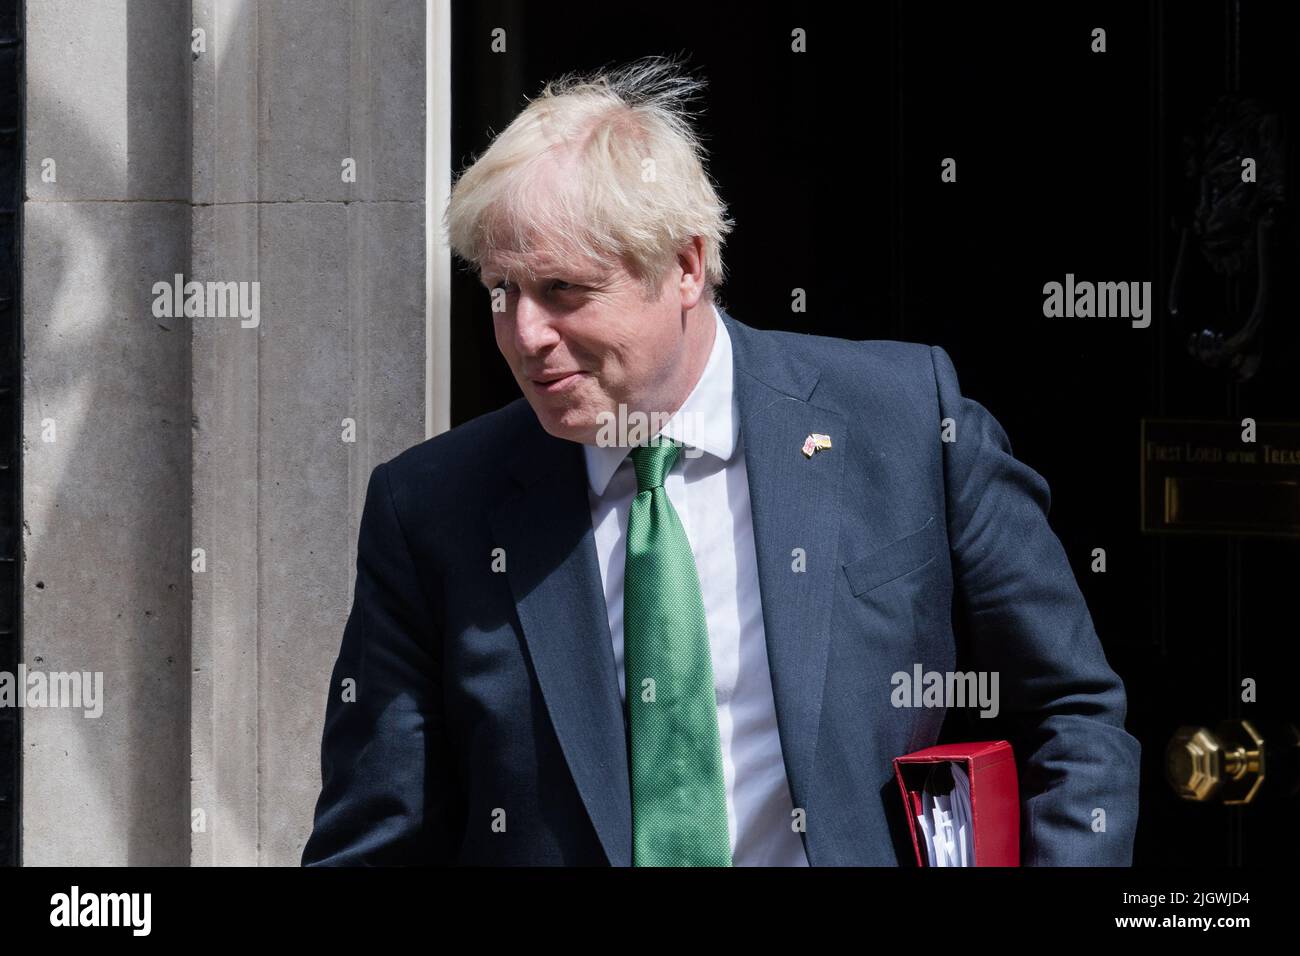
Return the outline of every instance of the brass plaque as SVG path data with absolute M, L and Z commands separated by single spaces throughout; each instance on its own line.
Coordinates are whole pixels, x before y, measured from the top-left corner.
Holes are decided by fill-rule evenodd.
M 1240 421 L 1172 419 L 1142 419 L 1141 424 L 1141 531 L 1148 533 L 1300 537 L 1300 423 L 1256 422 L 1254 441 L 1243 441 L 1244 429 Z

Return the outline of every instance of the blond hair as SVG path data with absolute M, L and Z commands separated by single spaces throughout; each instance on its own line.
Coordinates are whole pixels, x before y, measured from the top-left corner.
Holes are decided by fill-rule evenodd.
M 561 263 L 577 261 L 607 269 L 622 264 L 643 283 L 647 299 L 654 299 L 677 254 L 696 236 L 703 237 L 706 301 L 725 277 L 721 248 L 735 221 L 729 219 L 705 168 L 706 153 L 692 125 L 688 102 L 705 84 L 681 73 L 673 60 L 650 56 L 605 73 L 569 74 L 548 83 L 458 178 L 446 214 L 447 239 L 453 251 L 480 271 L 488 257 L 505 262 L 508 275 L 517 267 L 534 279 L 533 262 Z

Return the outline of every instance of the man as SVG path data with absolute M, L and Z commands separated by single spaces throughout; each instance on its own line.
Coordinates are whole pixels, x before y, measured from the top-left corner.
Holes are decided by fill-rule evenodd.
M 355 598 L 331 684 L 322 749 L 323 786 L 304 864 L 898 865 L 912 860 L 891 758 L 935 743 L 948 708 L 896 706 L 896 676 L 914 669 L 997 673 L 1001 716 L 1020 765 L 1024 864 L 1129 864 L 1136 817 L 1139 743 L 1124 731 L 1124 686 L 1107 664 L 1065 555 L 1046 519 L 1050 495 L 1043 478 L 1012 457 L 1004 431 L 982 406 L 962 396 L 950 358 L 940 347 L 754 330 L 714 305 L 726 220 L 682 104 L 698 85 L 655 60 L 547 86 L 458 181 L 448 213 L 451 243 L 492 292 L 494 335 L 524 398 L 414 447 L 373 470 L 361 521 Z M 953 596 L 961 595 L 970 636 L 959 649 L 952 625 Z

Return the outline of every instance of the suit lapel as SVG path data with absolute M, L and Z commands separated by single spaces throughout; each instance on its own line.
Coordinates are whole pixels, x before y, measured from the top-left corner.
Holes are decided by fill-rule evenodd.
M 825 680 L 835 570 L 838 566 L 839 492 L 847 435 L 842 416 L 808 403 L 820 372 L 761 333 L 740 324 L 720 309 L 732 341 L 735 392 L 749 485 L 764 626 L 779 735 L 794 805 L 807 810 L 814 795 L 814 764 Z M 632 826 L 626 731 L 586 490 L 587 479 L 581 445 L 549 436 L 535 421 L 510 465 L 518 490 L 491 514 L 495 541 L 505 549 L 507 574 L 527 646 L 547 709 L 577 787 L 611 865 L 631 866 Z M 831 435 L 833 448 L 805 458 L 800 446 L 813 431 Z M 811 863 L 819 857 L 815 819 L 804 841 Z M 806 571 L 793 571 L 795 548 L 806 554 Z
M 550 717 L 576 786 L 611 865 L 630 866 L 632 849 L 631 808 L 626 731 L 586 490 L 587 479 L 581 445 L 552 437 L 537 424 L 510 465 L 521 491 L 498 507 L 491 519 L 496 542 L 505 549 L 507 573 L 532 664 Z
M 764 335 L 737 322 L 721 312 L 732 338 L 736 391 L 750 495 L 764 627 L 781 746 L 794 806 L 807 811 L 816 797 L 814 772 L 816 749 L 822 711 L 838 550 L 841 477 L 847 450 L 847 432 L 842 415 L 808 403 L 820 371 Z M 816 864 L 822 854 L 816 838 L 819 831 L 815 811 L 808 812 L 809 824 L 804 840 L 810 863 Z M 800 447 L 811 432 L 831 435 L 832 447 L 806 458 Z M 806 556 L 806 571 L 795 572 L 796 548 Z

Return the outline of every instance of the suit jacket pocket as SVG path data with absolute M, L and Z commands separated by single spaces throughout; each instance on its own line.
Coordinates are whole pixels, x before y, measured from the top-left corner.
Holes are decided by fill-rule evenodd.
M 940 537 L 935 515 L 931 515 L 922 527 L 862 557 L 842 565 L 854 596 L 859 596 L 923 566 L 937 554 Z

